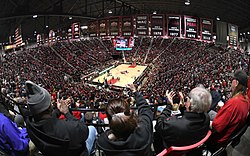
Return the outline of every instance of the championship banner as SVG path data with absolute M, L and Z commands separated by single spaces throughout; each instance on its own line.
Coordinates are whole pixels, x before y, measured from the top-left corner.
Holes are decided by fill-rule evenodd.
M 55 42 L 56 41 L 55 32 L 52 30 L 50 30 L 49 33 L 49 42 Z
M 234 25 L 229 23 L 228 26 L 228 31 L 229 41 L 228 42 L 229 46 L 232 46 L 237 47 L 238 43 L 238 26 Z
M 212 41 L 213 37 L 212 39 L 213 24 L 213 21 L 209 19 L 202 19 L 201 17 L 200 22 L 200 28 L 201 32 L 200 35 L 201 33 L 200 39 L 206 41 Z
M 167 25 L 167 36 L 172 37 L 181 37 L 181 16 L 173 15 L 168 15 L 167 18 L 167 23 L 166 21 Z
M 77 23 L 73 23 L 72 26 L 72 38 L 75 39 L 79 39 L 80 37 L 80 24 L 78 21 Z
M 100 20 L 99 23 L 99 36 L 107 36 L 107 26 L 106 19 L 102 19 L 104 20 Z
M 136 35 L 139 36 L 147 36 L 149 31 L 148 30 L 148 15 L 137 15 L 136 18 Z
M 122 27 L 121 28 L 122 36 L 133 36 L 134 35 L 133 32 L 133 22 L 132 17 L 122 17 Z
M 42 40 L 41 37 L 41 35 L 39 34 L 37 34 L 37 45 L 40 45 Z
M 89 37 L 97 37 L 98 23 L 98 21 L 90 21 L 88 24 L 88 29 Z
M 16 47 L 17 47 L 21 46 L 23 42 L 22 38 L 21 29 L 21 25 L 15 29 L 15 43 Z
M 164 15 L 158 15 L 152 14 L 150 20 L 151 18 L 151 36 L 164 36 L 165 34 L 165 29 L 164 25 L 165 25 Z
M 72 29 L 72 27 L 68 27 L 67 32 L 67 34 L 68 40 L 73 38 Z
M 198 37 L 198 21 L 196 17 L 184 16 L 184 27 L 185 27 L 184 31 L 185 31 L 184 33 L 186 38 L 188 38 L 197 39 Z
M 119 30 L 120 26 L 119 21 L 120 23 L 119 18 L 120 17 L 116 17 L 114 18 L 110 18 L 109 21 L 109 26 L 108 24 L 109 31 L 109 35 L 112 36 L 119 36 L 120 35 Z

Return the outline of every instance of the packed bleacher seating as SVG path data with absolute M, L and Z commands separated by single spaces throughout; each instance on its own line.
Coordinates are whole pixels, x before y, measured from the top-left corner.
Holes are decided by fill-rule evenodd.
M 150 105 L 166 103 L 165 90 L 172 90 L 176 92 L 181 92 L 186 96 L 194 88 L 199 84 L 203 84 L 205 88 L 212 90 L 216 86 L 224 102 L 230 98 L 231 94 L 231 81 L 230 74 L 238 69 L 248 70 L 249 58 L 245 53 L 237 49 L 228 49 L 222 46 L 215 45 L 211 43 L 173 38 L 161 38 L 139 37 L 135 39 L 135 47 L 130 51 L 119 52 L 115 50 L 111 39 L 107 39 L 103 40 L 95 38 L 76 41 L 66 41 L 58 42 L 50 46 L 41 46 L 23 51 L 4 54 L 1 62 L 0 73 L 0 83 L 2 90 L 4 89 L 6 94 L 12 98 L 26 97 L 25 81 L 29 80 L 32 81 L 48 90 L 51 94 L 55 94 L 57 99 L 72 97 L 74 102 L 78 102 L 82 108 L 102 108 L 111 99 L 120 97 L 125 98 L 131 97 L 132 93 L 127 91 L 126 89 L 112 90 L 112 84 L 109 88 L 103 84 L 93 85 L 91 81 L 101 71 L 115 64 L 118 60 L 113 59 L 112 55 L 116 54 L 120 55 L 119 62 L 124 63 L 135 63 L 148 66 L 140 82 L 140 91 L 146 99 Z M 133 99 L 129 99 L 131 103 L 133 103 Z M 74 103 L 71 108 L 76 107 Z

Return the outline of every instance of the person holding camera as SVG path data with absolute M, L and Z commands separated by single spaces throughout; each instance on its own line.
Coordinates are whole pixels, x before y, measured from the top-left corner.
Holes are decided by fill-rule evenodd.
M 178 104 L 173 104 L 173 98 L 176 94 L 173 92 L 166 92 L 166 95 L 170 104 L 165 108 L 161 114 L 157 119 L 157 122 L 155 126 L 154 141 L 153 145 L 156 153 L 160 153 L 164 149 L 171 146 L 185 146 L 190 145 L 196 143 L 205 137 L 209 129 L 210 118 L 207 113 L 208 109 L 209 109 L 212 102 L 212 98 L 210 93 L 204 88 L 200 87 L 195 87 L 197 88 L 192 89 L 189 95 L 189 99 L 186 101 L 185 106 L 187 108 L 182 115 L 170 115 L 173 114 L 173 110 L 177 110 Z

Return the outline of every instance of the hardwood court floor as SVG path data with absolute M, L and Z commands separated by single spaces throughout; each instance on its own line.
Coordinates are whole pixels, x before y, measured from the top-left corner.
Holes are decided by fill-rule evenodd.
M 114 86 L 123 87 L 124 87 L 128 84 L 130 84 L 134 82 L 136 78 L 140 76 L 146 68 L 148 66 L 135 65 L 137 66 L 132 66 L 128 64 L 122 64 L 110 70 L 110 76 L 106 73 L 103 74 L 93 80 L 93 82 L 98 82 L 98 79 L 100 83 L 102 83 L 104 82 L 104 78 L 107 78 L 107 81 L 109 81 L 109 83 L 113 76 L 115 80 L 118 77 L 121 79 L 117 81 L 112 81 Z

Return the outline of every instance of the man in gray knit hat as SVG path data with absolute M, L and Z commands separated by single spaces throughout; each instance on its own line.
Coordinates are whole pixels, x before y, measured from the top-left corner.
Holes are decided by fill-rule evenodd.
M 26 81 L 25 86 L 26 84 L 26 89 L 28 98 L 27 100 L 29 107 L 34 119 L 34 122 L 29 122 L 31 128 L 27 131 L 36 136 L 33 138 L 40 138 L 38 140 L 44 139 L 39 137 L 36 132 L 44 133 L 44 136 L 46 136 L 69 141 L 69 145 L 67 151 L 61 155 L 68 155 L 77 156 L 82 154 L 89 155 L 93 147 L 96 135 L 96 129 L 92 126 L 87 126 L 83 123 L 75 118 L 74 116 L 70 114 L 68 107 L 70 101 L 69 99 L 63 100 L 59 100 L 57 103 L 57 107 L 54 111 L 52 108 L 51 101 L 51 97 L 47 90 L 30 81 Z M 56 155 L 60 153 L 60 151 L 48 150 L 44 149 L 44 147 L 39 149 L 39 146 L 41 143 L 34 139 L 34 142 L 30 136 L 31 139 L 40 151 L 45 155 Z M 66 118 L 66 120 L 61 120 L 57 118 L 62 112 Z M 49 150 L 50 149 L 54 147 L 49 147 L 51 143 L 46 143 L 45 138 L 42 142 L 47 145 Z

